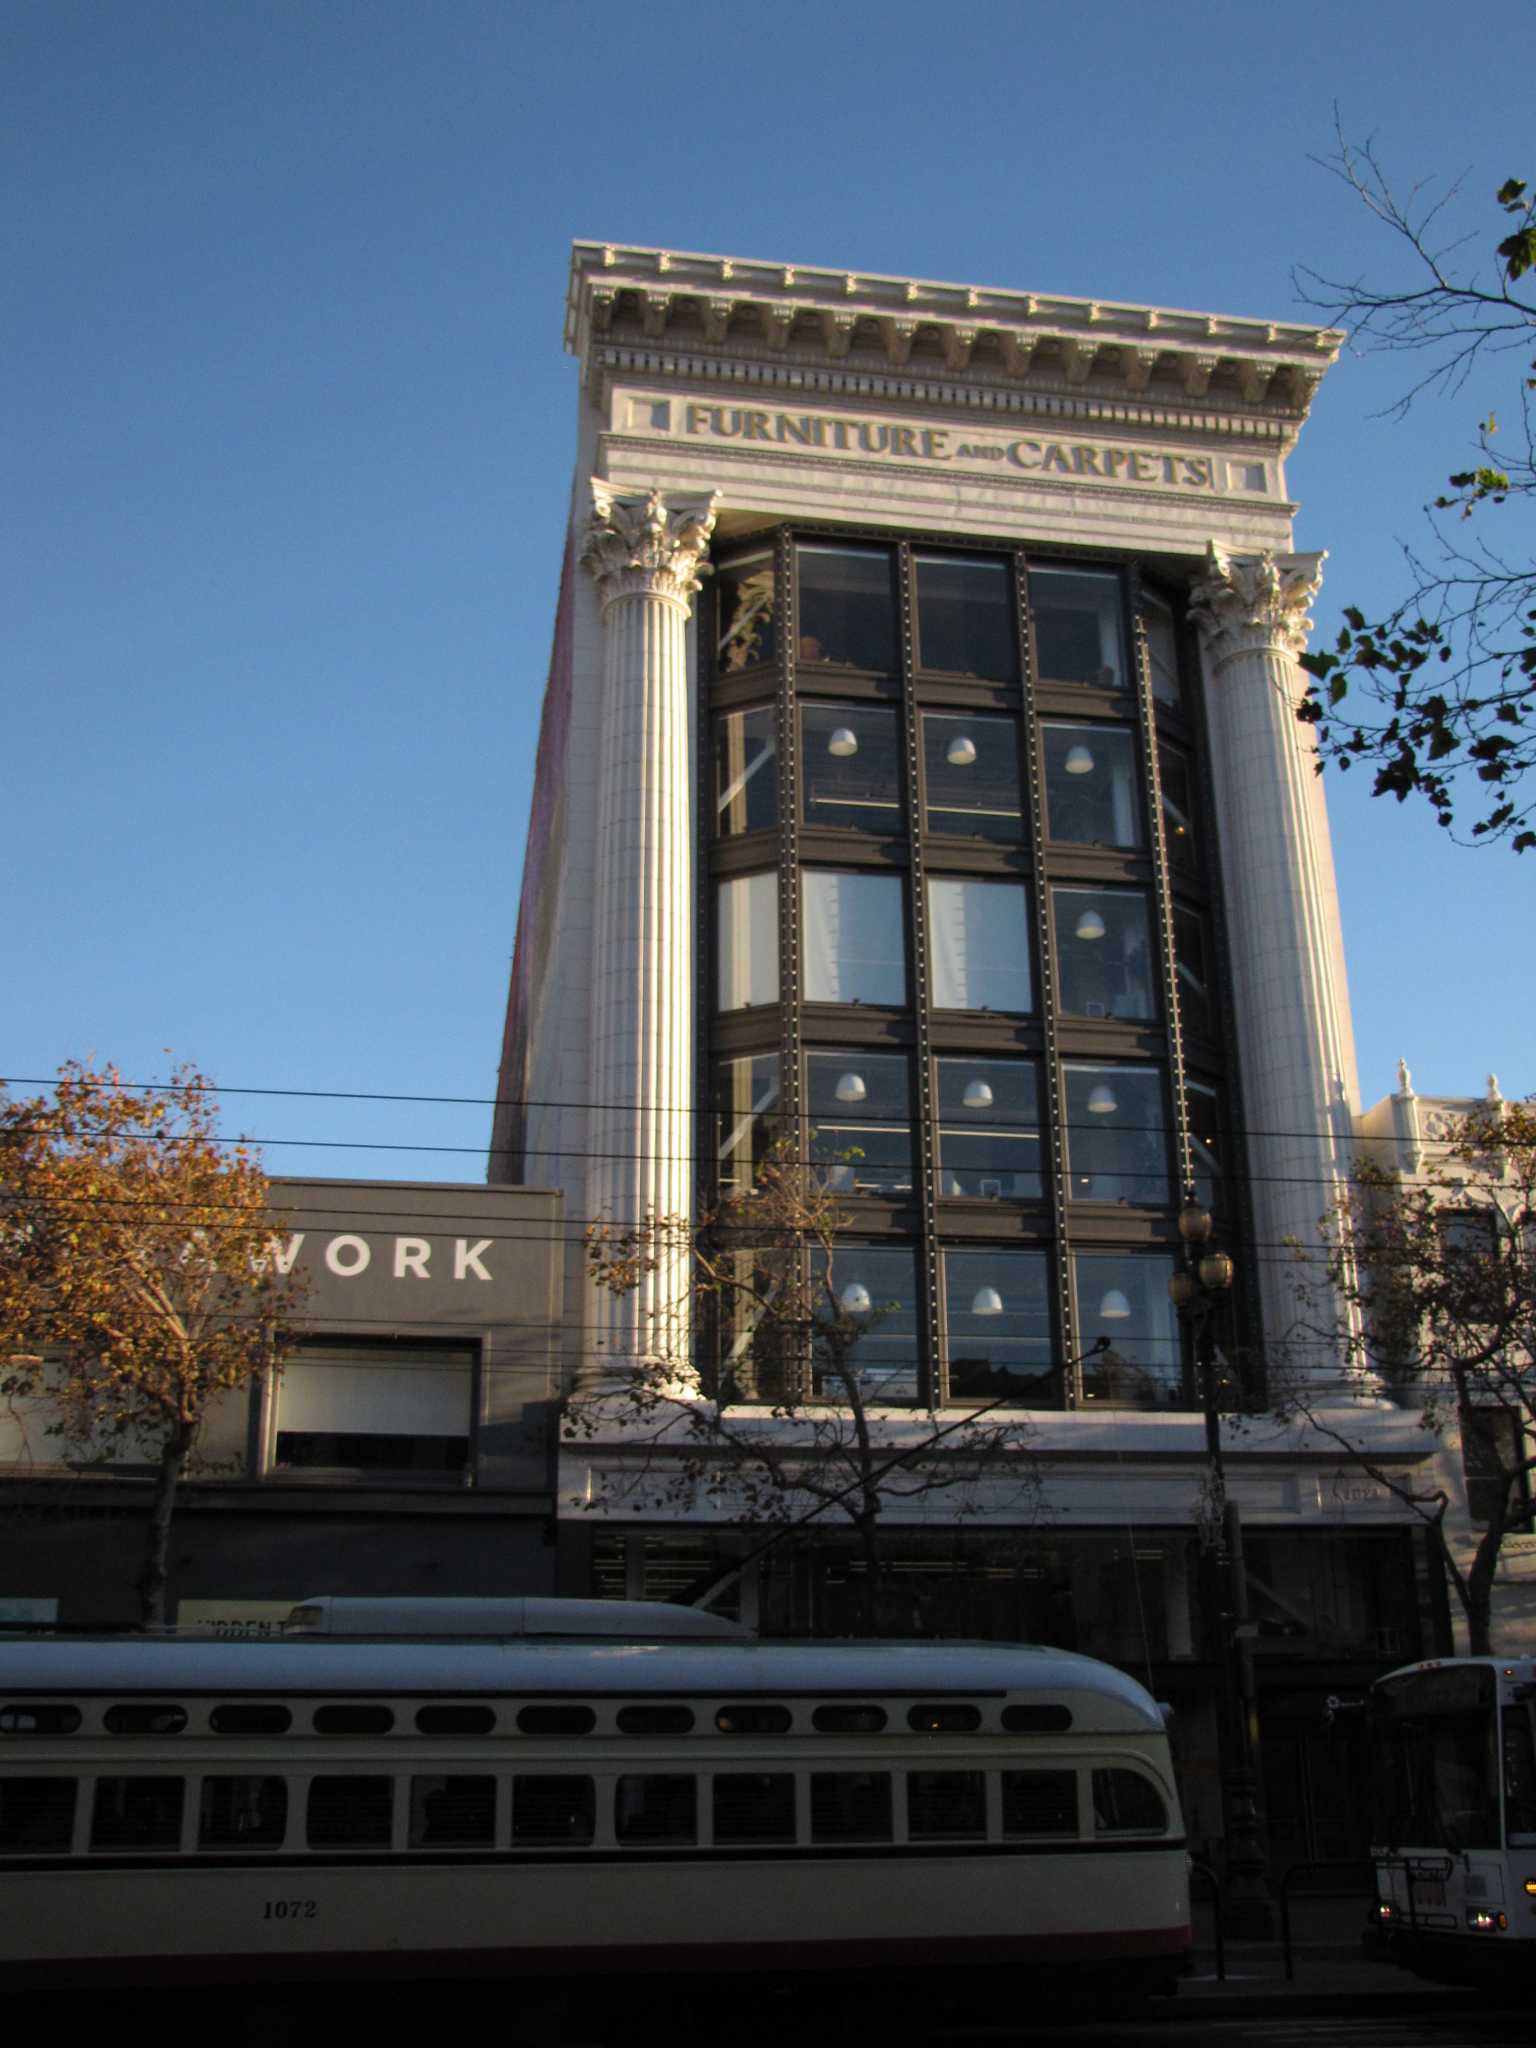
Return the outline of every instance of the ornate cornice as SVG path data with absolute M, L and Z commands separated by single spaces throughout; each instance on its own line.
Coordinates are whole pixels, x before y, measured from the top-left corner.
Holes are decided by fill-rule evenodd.
M 605 605 L 622 596 L 634 594 L 656 596 L 677 604 L 687 616 L 690 596 L 700 588 L 698 570 L 714 527 L 719 493 L 704 496 L 670 493 L 655 489 L 644 495 L 618 495 L 601 479 L 590 480 L 594 507 L 580 558 L 596 579 Z
M 1211 540 L 1204 572 L 1193 580 L 1190 612 L 1217 661 L 1255 649 L 1274 650 L 1293 658 L 1304 650 L 1312 622 L 1306 611 L 1319 589 L 1326 552 L 1235 554 Z
M 1164 394 L 1166 402 L 1298 425 L 1344 338 L 1337 330 L 1184 311 L 595 243 L 576 243 L 573 250 L 565 339 L 590 370 L 606 341 L 627 338 L 659 344 L 663 353 L 708 351 L 745 376 L 753 363 L 935 373 L 954 382 L 1138 398 Z

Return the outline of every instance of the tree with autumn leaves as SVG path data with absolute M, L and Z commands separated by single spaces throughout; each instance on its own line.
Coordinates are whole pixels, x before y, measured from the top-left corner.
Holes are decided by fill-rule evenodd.
M 45 1430 L 79 1453 L 106 1456 L 129 1447 L 156 1467 L 139 1585 L 143 1623 L 164 1623 L 169 1533 L 176 1494 L 211 1403 L 280 1364 L 302 1296 L 302 1280 L 280 1272 L 268 1181 L 248 1145 L 221 1141 L 213 1085 L 192 1067 L 179 1067 L 162 1087 L 128 1087 L 115 1070 L 69 1061 L 48 1093 L 16 1100 L 0 1087 L 0 1398 L 38 1403 L 49 1417 Z

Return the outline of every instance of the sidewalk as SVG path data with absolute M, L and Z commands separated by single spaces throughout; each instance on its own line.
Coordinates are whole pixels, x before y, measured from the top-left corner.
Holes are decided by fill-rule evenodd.
M 1426 2005 L 1450 2007 L 1478 1999 L 1478 1992 L 1427 1983 L 1395 1965 L 1368 1958 L 1362 1944 L 1367 1897 L 1297 1897 L 1291 1901 L 1292 1975 L 1288 1981 L 1277 1913 L 1275 1939 L 1265 1942 L 1227 1940 L 1224 1955 L 1225 1978 L 1218 1977 L 1212 1908 L 1208 1898 L 1195 1900 L 1195 1966 L 1167 2007 L 1170 2015 L 1197 2003 L 1203 2012 L 1250 2011 L 1270 2004 L 1296 2011 L 1335 2011 L 1359 2002 L 1376 2010 L 1423 2009 Z

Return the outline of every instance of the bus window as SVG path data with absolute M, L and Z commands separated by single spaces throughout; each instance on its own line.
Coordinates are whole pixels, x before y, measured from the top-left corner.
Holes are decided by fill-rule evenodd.
M 0 1707 L 0 1733 L 14 1735 L 43 1735 L 72 1734 L 80 1728 L 81 1716 L 78 1708 L 64 1703 L 42 1702 L 8 1703 Z
M 692 1843 L 697 1837 L 695 1778 L 678 1774 L 647 1774 L 620 1777 L 615 1788 L 615 1836 L 620 1843 L 664 1841 Z
M 393 1710 L 386 1706 L 347 1702 L 341 1704 L 316 1707 L 313 1717 L 313 1727 L 316 1734 L 358 1736 L 390 1733 L 394 1720 Z
M 811 1784 L 812 1841 L 822 1843 L 865 1841 L 888 1842 L 892 1839 L 892 1807 L 891 1778 L 886 1772 L 813 1773 Z
M 493 1733 L 496 1725 L 495 1712 L 491 1707 L 475 1703 L 447 1703 L 421 1706 L 415 1716 L 417 1732 L 429 1735 L 481 1736 Z
M 979 1839 L 986 1835 L 985 1781 L 982 1772 L 958 1771 L 914 1771 L 907 1774 L 908 1834 L 913 1839 Z
M 792 1725 L 792 1714 L 786 1705 L 770 1703 L 748 1703 L 723 1706 L 716 1713 L 716 1728 L 724 1734 L 776 1734 L 788 1732 Z
M 595 1725 L 595 1713 L 588 1707 L 572 1704 L 527 1705 L 518 1711 L 517 1724 L 520 1732 L 529 1735 L 576 1735 L 590 1733 Z
M 392 1782 L 388 1776 L 317 1776 L 309 1785 L 307 1808 L 307 1840 L 312 1848 L 387 1846 L 391 1838 Z
M 1163 1833 L 1168 1827 L 1167 1809 L 1158 1788 L 1138 1772 L 1121 1768 L 1095 1768 L 1092 1774 L 1092 1790 L 1095 1832 L 1100 1833 Z
M 516 1776 L 513 1785 L 512 1840 L 517 1845 L 579 1846 L 592 1842 L 595 1826 L 594 1780 L 585 1776 Z
M 786 1773 L 734 1773 L 717 1775 L 713 1782 L 713 1815 L 714 1839 L 717 1844 L 776 1842 L 794 1842 L 796 1831 L 794 1776 Z
M 292 1714 L 288 1707 L 273 1703 L 226 1703 L 215 1706 L 210 1712 L 210 1729 L 215 1734 L 240 1736 L 282 1734 L 291 1728 Z
M 627 1734 L 661 1736 L 684 1735 L 692 1732 L 694 1724 L 693 1709 L 679 1705 L 646 1705 L 621 1706 L 616 1715 L 616 1725 L 619 1732 Z
M 410 1847 L 414 1848 L 430 1846 L 491 1847 L 494 1837 L 496 1780 L 490 1775 L 430 1775 L 413 1778 L 411 1785 Z
M 204 1778 L 201 1791 L 198 1848 L 274 1848 L 283 1844 L 287 1812 L 287 1785 L 283 1779 L 271 1776 L 241 1775 Z
M 820 1705 L 813 1712 L 813 1726 L 820 1733 L 850 1733 L 863 1734 L 879 1732 L 885 1728 L 887 1721 L 886 1709 L 873 1703 Z
M 185 1729 L 188 1717 L 185 1709 L 178 1705 L 169 1703 L 132 1702 L 113 1705 L 106 1710 L 103 1723 L 107 1732 L 120 1735 L 177 1734 Z
M 67 1852 L 71 1846 L 77 1789 L 73 1778 L 0 1778 L 0 1849 L 22 1853 Z
M 175 1777 L 103 1777 L 96 1782 L 91 1835 L 91 1849 L 172 1848 L 179 1847 L 185 1782 Z
M 953 1733 L 973 1733 L 981 1727 L 980 1710 L 971 1704 L 921 1703 L 909 1708 L 908 1719 L 909 1727 L 918 1732 Z
M 1004 1771 L 1002 1772 L 1002 1823 L 1004 1836 L 1055 1835 L 1077 1836 L 1078 1828 L 1076 1773 L 1070 1770 Z

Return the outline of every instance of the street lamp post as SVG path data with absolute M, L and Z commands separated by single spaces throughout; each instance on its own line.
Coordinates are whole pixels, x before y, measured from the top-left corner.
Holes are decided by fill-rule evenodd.
M 1212 1218 L 1190 1186 L 1178 1219 L 1184 1261 L 1168 1282 L 1175 1309 L 1191 1328 L 1204 1422 L 1211 1513 L 1202 1534 L 1202 1581 L 1207 1621 L 1216 1630 L 1220 1668 L 1219 1753 L 1227 1869 L 1227 1918 L 1235 1934 L 1263 1939 L 1273 1932 L 1273 1905 L 1269 1887 L 1266 1847 L 1257 1799 L 1257 1718 L 1240 1510 L 1227 1493 L 1219 1408 L 1214 1317 L 1234 1281 L 1233 1260 L 1211 1242 Z

